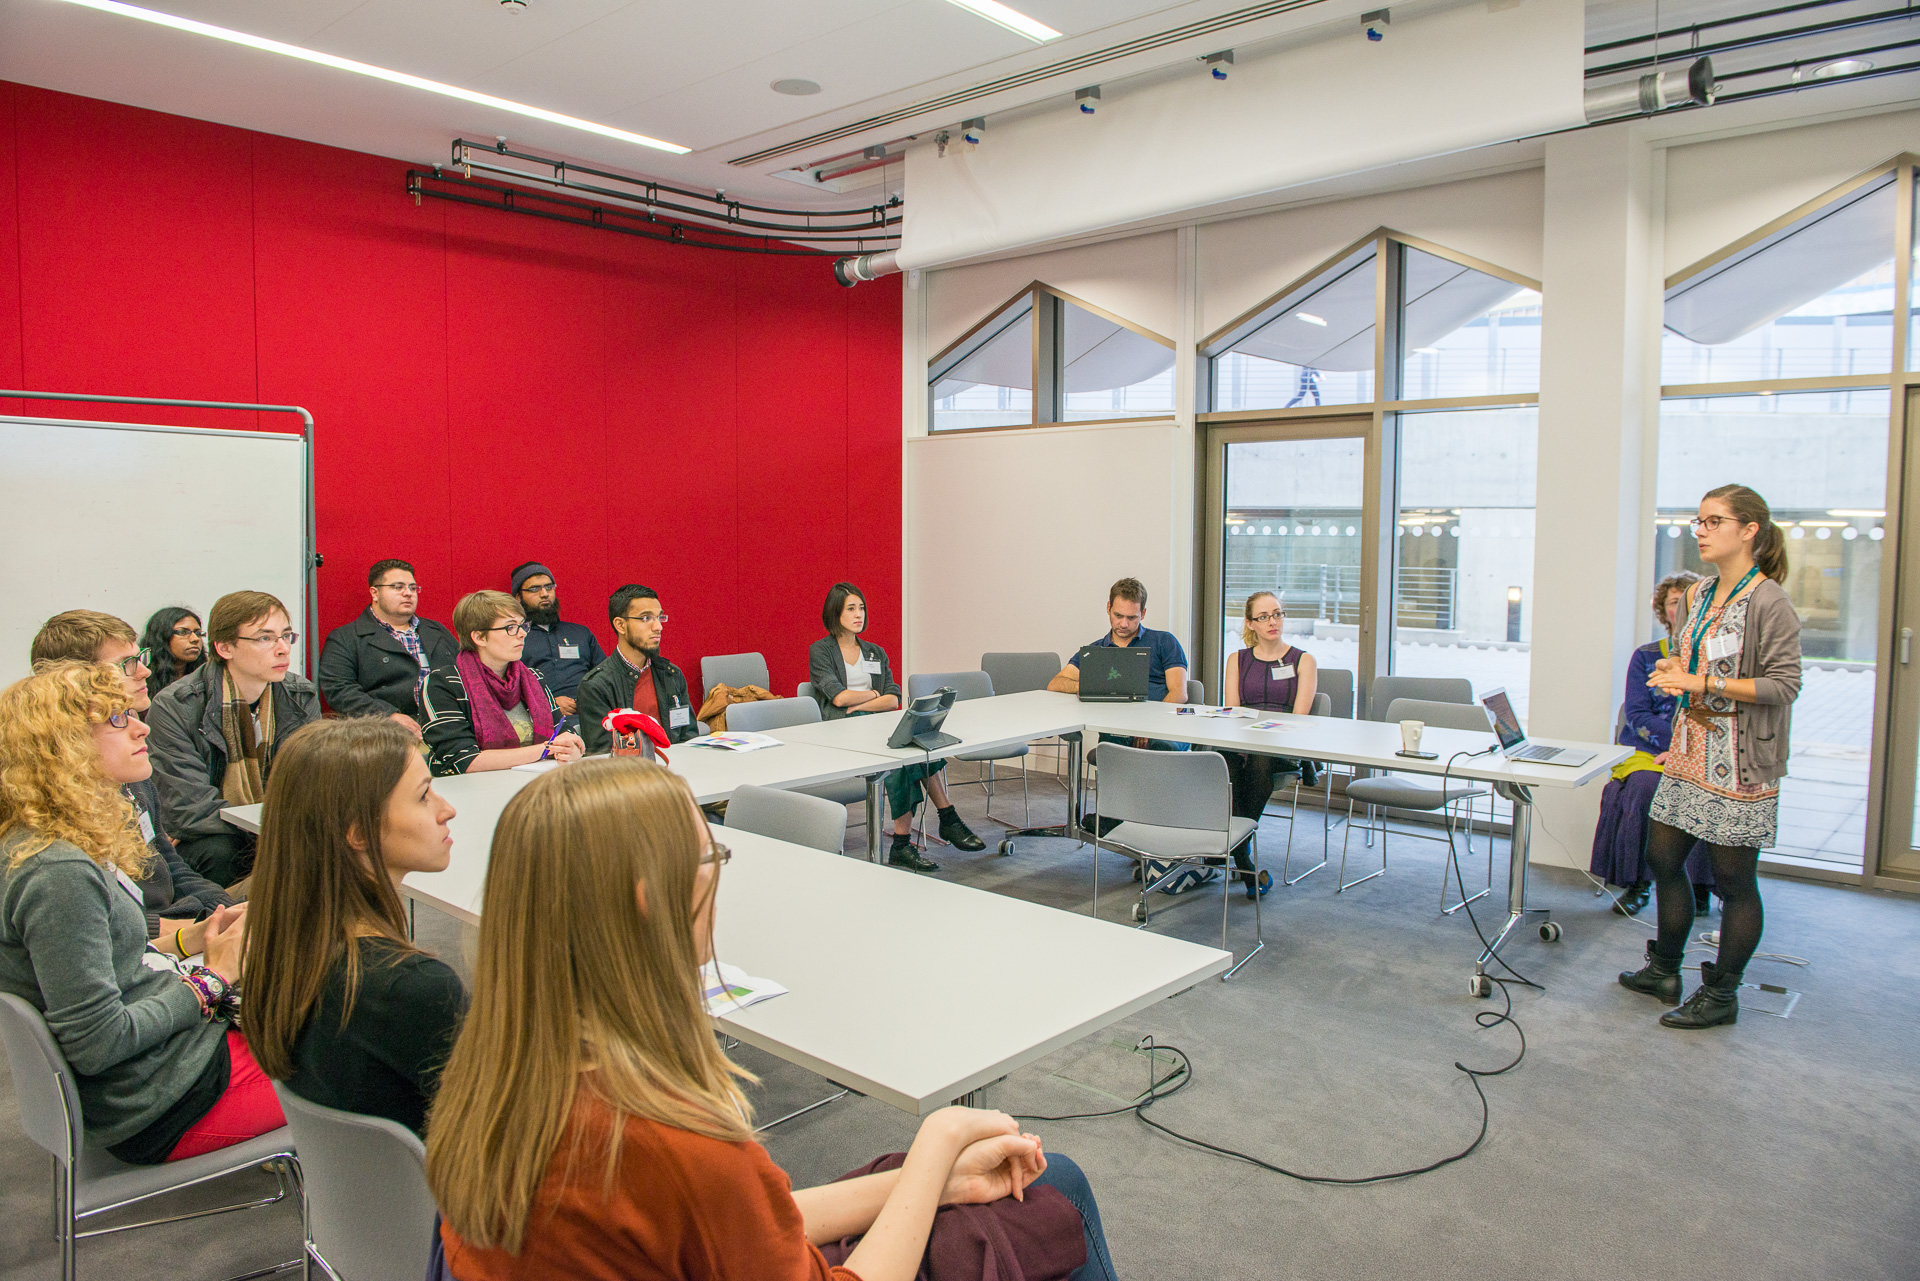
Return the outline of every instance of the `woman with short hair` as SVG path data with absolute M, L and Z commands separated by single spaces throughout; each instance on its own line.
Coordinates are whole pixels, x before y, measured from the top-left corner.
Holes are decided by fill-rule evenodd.
M 562 730 L 552 693 L 538 670 L 521 661 L 529 626 L 520 603 L 506 593 L 479 590 L 460 599 L 453 612 L 453 628 L 461 648 L 454 665 L 433 668 L 422 689 L 421 706 L 426 722 L 422 730 L 433 774 L 441 776 L 506 769 L 550 758 L 566 763 L 584 754 L 584 744 L 579 735 Z
M 237 1027 L 246 906 L 215 908 L 203 931 L 204 964 L 161 967 L 150 949 L 139 878 L 149 869 L 149 854 L 122 786 L 148 777 L 147 726 L 134 713 L 121 673 L 113 666 L 61 661 L 0 692 L 0 987 L 39 1009 L 74 1075 L 88 1139 L 129 1164 L 159 1164 L 229 1147 L 285 1125 L 277 1100 Z
M 722 1277 L 772 1281 L 910 1281 L 925 1266 L 935 1281 L 992 1276 L 1112 1281 L 1091 1191 L 1065 1160 L 1043 1156 L 1039 1141 L 1002 1113 L 950 1107 L 927 1117 L 900 1165 L 797 1192 L 756 1140 L 742 1082 L 753 1079 L 725 1057 L 706 1011 L 701 971 L 713 960 L 713 921 L 726 850 L 715 843 L 686 783 L 663 768 L 634 758 L 605 758 L 541 775 L 509 800 L 496 827 L 485 884 L 472 1007 L 443 1077 L 427 1138 L 427 1177 L 442 1214 L 446 1264 L 463 1281 L 648 1281 Z
M 411 734 L 388 718 L 350 718 L 310 724 L 289 738 L 263 808 L 261 842 L 253 876 L 246 953 L 249 1039 L 263 1071 L 309 1101 L 334 1109 L 387 1118 L 423 1134 L 427 1110 L 465 1011 L 466 991 L 454 970 L 413 945 L 398 888 L 407 872 L 441 872 L 448 865 L 454 809 L 439 795 Z
M 205 634 L 201 619 L 191 610 L 177 605 L 157 610 L 147 621 L 140 643 L 150 668 L 146 681 L 149 696 L 157 696 L 162 689 L 197 670 L 205 661 Z

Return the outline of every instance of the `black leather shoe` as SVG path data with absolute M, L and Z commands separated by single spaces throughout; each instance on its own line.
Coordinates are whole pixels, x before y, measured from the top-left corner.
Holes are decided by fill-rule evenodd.
M 985 849 L 984 843 L 965 823 L 952 808 L 940 812 L 939 832 L 940 838 L 956 849 L 966 852 L 978 852 Z
M 1737 1022 L 1738 1008 L 1738 990 L 1742 976 L 1721 974 L 1712 962 L 1702 962 L 1702 985 L 1679 1007 L 1662 1015 L 1660 1021 L 1662 1025 L 1672 1028 L 1694 1030 Z
M 1646 945 L 1647 964 L 1639 970 L 1620 973 L 1618 982 L 1631 990 L 1656 997 L 1669 1006 L 1678 1005 L 1682 991 L 1682 983 L 1679 972 L 1680 958 L 1665 958 L 1656 953 L 1654 940 L 1649 940 Z
M 937 864 L 921 855 L 907 839 L 896 839 L 889 852 L 887 865 L 923 873 L 934 873 L 940 870 Z
M 1650 892 L 1650 882 L 1641 882 L 1626 887 L 1613 906 L 1613 911 L 1624 916 L 1633 917 L 1647 905 Z

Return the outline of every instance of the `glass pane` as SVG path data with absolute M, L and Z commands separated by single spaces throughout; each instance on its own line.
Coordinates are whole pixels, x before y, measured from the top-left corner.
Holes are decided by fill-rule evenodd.
M 1910 313 L 1907 364 L 1908 370 L 1920 370 L 1920 346 L 1915 343 L 1920 337 L 1920 233 L 1913 236 L 1914 252 L 1914 262 L 1910 267 Z M 1915 227 L 1920 230 L 1920 202 L 1916 202 Z M 1920 178 L 1916 178 L 1917 194 L 1920 194 Z M 1916 822 L 1920 822 L 1920 812 L 1917 812 Z
M 1662 382 L 1669 385 L 1885 373 L 1891 368 L 1895 197 L 1892 176 L 1818 211 L 1668 291 L 1664 311 Z
M 1541 296 L 1538 292 L 1411 247 L 1404 247 L 1403 399 L 1414 400 L 1539 391 Z
M 1657 484 L 1656 577 L 1682 569 L 1707 572 L 1685 527 L 1705 491 L 1735 479 L 1760 492 L 1787 533 L 1790 573 L 1786 587 L 1802 622 L 1803 688 L 1792 714 L 1788 779 L 1783 780 L 1777 853 L 1858 870 L 1862 862 L 1875 690 L 1880 566 L 1883 551 L 1890 394 L 1878 390 L 1665 400 L 1662 405 Z
M 1320 666 L 1357 671 L 1365 443 L 1359 437 L 1234 443 L 1226 451 L 1222 660 L 1241 648 L 1245 601 L 1257 590 L 1279 595 L 1286 618 L 1282 637 L 1314 655 Z
M 1370 245 L 1266 310 L 1259 327 L 1213 356 L 1213 408 L 1218 411 L 1361 403 L 1373 400 L 1376 284 L 1374 247 Z
M 1402 414 L 1399 418 L 1400 498 L 1394 586 L 1395 627 L 1391 670 L 1397 675 L 1469 678 L 1476 693 L 1504 686 L 1521 721 L 1527 721 L 1536 485 L 1537 408 L 1525 407 Z
M 1174 409 L 1173 349 L 1064 300 L 1059 305 L 1062 322 L 1063 400 L 1062 421 L 1170 415 Z
M 932 407 L 930 431 L 1032 424 L 1033 340 L 1033 305 L 1031 295 L 1025 295 L 984 327 L 964 354 L 936 363 L 932 371 Z

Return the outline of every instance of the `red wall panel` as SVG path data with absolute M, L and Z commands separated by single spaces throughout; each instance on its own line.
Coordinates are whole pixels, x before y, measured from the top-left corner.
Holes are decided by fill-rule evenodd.
M 694 673 L 701 655 L 755 649 L 765 653 L 782 693 L 801 680 L 826 587 L 851 575 L 873 595 L 873 638 L 896 648 L 899 634 L 899 281 L 841 290 L 822 261 L 710 252 L 406 197 L 400 162 L 0 82 L 0 380 L 51 390 L 303 404 L 315 415 L 322 631 L 364 607 L 366 565 L 389 554 L 411 559 L 426 590 L 424 612 L 445 620 L 461 593 L 504 586 L 514 563 L 539 558 L 556 571 L 567 616 L 594 625 L 607 645 L 606 594 L 628 580 L 655 586 L 671 614 L 665 651 Z M 140 410 L 140 419 L 235 426 L 237 415 Z

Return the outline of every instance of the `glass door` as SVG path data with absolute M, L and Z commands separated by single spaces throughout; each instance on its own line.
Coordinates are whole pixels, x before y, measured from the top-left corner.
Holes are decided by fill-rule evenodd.
M 1920 880 L 1920 450 L 1908 449 L 1905 458 L 1906 482 L 1901 491 L 1904 497 L 1896 532 L 1900 544 L 1895 589 L 1893 646 L 1888 667 L 1891 681 L 1886 758 L 1886 786 L 1877 871 L 1881 876 L 1911 881 Z M 1908 392 L 1905 421 L 1911 425 L 1920 411 L 1920 388 Z
M 1369 447 L 1373 417 L 1321 420 L 1289 424 L 1217 425 L 1208 428 L 1206 579 L 1201 661 L 1210 701 L 1219 698 L 1226 661 L 1242 647 L 1243 605 L 1254 592 L 1267 591 L 1279 596 L 1286 618 L 1284 639 L 1315 656 L 1321 670 L 1342 669 L 1355 674 L 1354 689 L 1361 686 L 1362 655 L 1369 650 L 1376 562 Z

